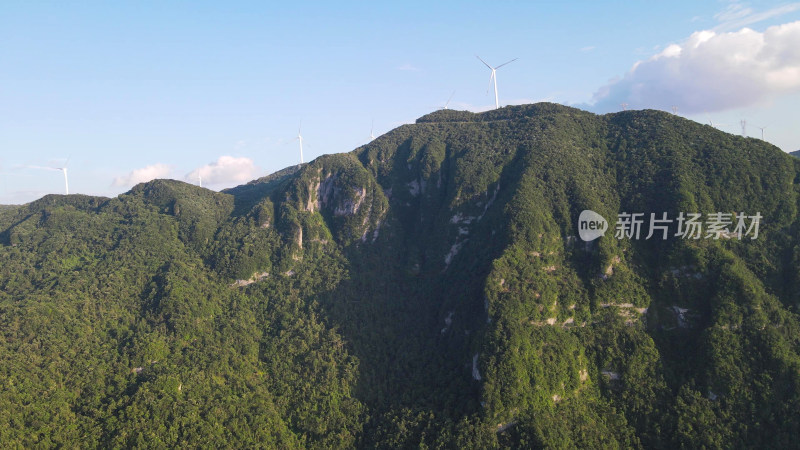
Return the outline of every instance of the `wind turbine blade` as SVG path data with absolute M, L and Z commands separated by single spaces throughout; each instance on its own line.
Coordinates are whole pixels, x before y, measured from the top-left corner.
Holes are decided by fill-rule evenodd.
M 43 166 L 31 165 L 26 165 L 21 167 L 31 169 L 47 170 L 56 171 L 60 170 L 62 169 L 56 168 Z
M 498 69 L 503 66 L 511 63 L 512 62 L 516 61 L 519 58 L 515 58 L 498 66 L 494 68 L 495 70 Z
M 487 63 L 477 55 L 475 56 L 485 65 L 491 70 L 494 70 L 494 68 L 493 68 Z
M 454 90 L 450 97 L 448 99 L 443 109 L 448 109 L 449 104 L 451 101 L 456 91 Z
M 68 167 L 69 162 L 71 158 L 71 155 L 69 155 L 64 165 L 65 168 Z
M 493 70 L 489 80 L 489 85 L 487 88 L 487 95 L 492 88 L 492 84 L 494 80 L 495 75 L 495 71 Z

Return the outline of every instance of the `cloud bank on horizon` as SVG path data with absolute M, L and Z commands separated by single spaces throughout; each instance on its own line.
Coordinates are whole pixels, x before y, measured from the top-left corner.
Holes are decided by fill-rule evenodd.
M 226 187 L 248 182 L 258 177 L 261 171 L 254 163 L 252 159 L 245 157 L 235 157 L 225 155 L 210 163 L 193 170 L 184 177 L 184 181 L 197 184 L 201 179 L 203 186 Z M 138 169 L 134 170 L 125 175 L 116 177 L 111 185 L 117 187 L 129 187 L 161 178 L 174 178 L 173 167 L 166 164 L 157 163 Z
M 113 182 L 112 185 L 116 187 L 128 187 L 145 182 L 160 178 L 169 178 L 173 169 L 167 165 L 158 163 L 134 170 L 126 175 L 116 177 Z
M 256 166 L 251 158 L 244 157 L 222 156 L 216 161 L 205 165 L 192 171 L 184 177 L 186 182 L 198 182 L 201 178 L 203 186 L 209 185 L 218 186 L 225 186 L 229 187 L 236 184 L 246 183 L 258 177 L 261 169 Z
M 632 109 L 666 109 L 674 105 L 685 113 L 714 112 L 766 103 L 778 96 L 800 92 L 800 20 L 767 28 L 763 33 L 746 28 L 733 32 L 720 32 L 709 30 L 694 32 L 683 44 L 672 44 L 659 53 L 644 61 L 638 61 L 626 75 L 605 85 L 594 94 L 592 109 L 598 112 L 618 111 L 622 102 Z M 735 16 L 741 22 L 747 18 Z

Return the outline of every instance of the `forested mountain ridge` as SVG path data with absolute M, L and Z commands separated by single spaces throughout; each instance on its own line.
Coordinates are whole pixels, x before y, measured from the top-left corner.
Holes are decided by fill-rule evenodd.
M 51 195 L 29 204 L 0 211 L 0 442 L 29 446 L 108 446 L 427 447 L 793 446 L 800 427 L 800 228 L 798 217 L 800 162 L 761 140 L 738 137 L 666 113 L 644 110 L 600 116 L 551 103 L 504 108 L 480 114 L 441 109 L 349 153 L 329 155 L 220 193 L 175 181 L 159 180 L 143 184 L 114 199 Z M 616 238 L 613 220 L 625 212 L 677 216 L 681 213 L 760 213 L 759 238 L 685 239 L 675 236 L 675 223 L 667 240 Z M 578 215 L 588 208 L 610 220 L 607 235 L 587 244 L 578 238 Z

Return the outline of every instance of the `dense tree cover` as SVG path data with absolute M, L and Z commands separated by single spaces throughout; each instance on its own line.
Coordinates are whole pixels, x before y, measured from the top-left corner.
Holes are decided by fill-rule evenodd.
M 0 438 L 4 446 L 75 447 L 156 447 L 179 446 L 312 448 L 673 447 L 792 447 L 800 426 L 800 162 L 759 140 L 738 137 L 658 111 L 632 111 L 600 116 L 550 103 L 502 108 L 481 114 L 442 109 L 346 154 L 328 155 L 219 194 L 177 181 L 156 180 L 113 199 L 50 195 L 28 205 L 0 208 Z M 640 240 L 613 237 L 618 213 L 668 214 L 761 213 L 759 238 L 681 239 L 670 223 L 670 239 L 645 239 L 647 220 Z M 578 238 L 578 215 L 586 208 L 598 212 L 611 222 L 607 235 L 587 244 Z

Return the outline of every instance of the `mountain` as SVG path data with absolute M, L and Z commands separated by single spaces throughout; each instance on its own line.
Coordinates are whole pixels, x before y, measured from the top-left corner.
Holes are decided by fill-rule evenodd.
M 790 155 L 800 158 L 800 150 L 796 150 L 798 151 L 790 152 Z
M 556 104 L 513 106 L 479 114 L 441 109 L 349 153 L 329 155 L 220 193 L 176 181 L 158 180 L 139 185 L 115 199 L 53 195 L 0 213 L 0 372 L 0 442 L 24 446 L 190 446 L 310 448 L 372 447 L 793 447 L 800 427 L 800 162 L 761 140 L 740 138 L 660 111 L 628 111 L 600 116 Z M 578 221 L 583 210 L 592 210 L 610 222 L 605 236 L 584 243 Z M 702 213 L 705 227 L 698 239 L 676 237 L 680 214 Z M 646 217 L 640 239 L 615 237 L 619 219 L 636 212 Z M 671 219 L 668 239 L 647 238 L 650 214 Z M 712 217 L 737 225 L 736 214 L 747 216 L 749 229 L 714 234 Z M 752 217 L 761 216 L 756 237 Z

